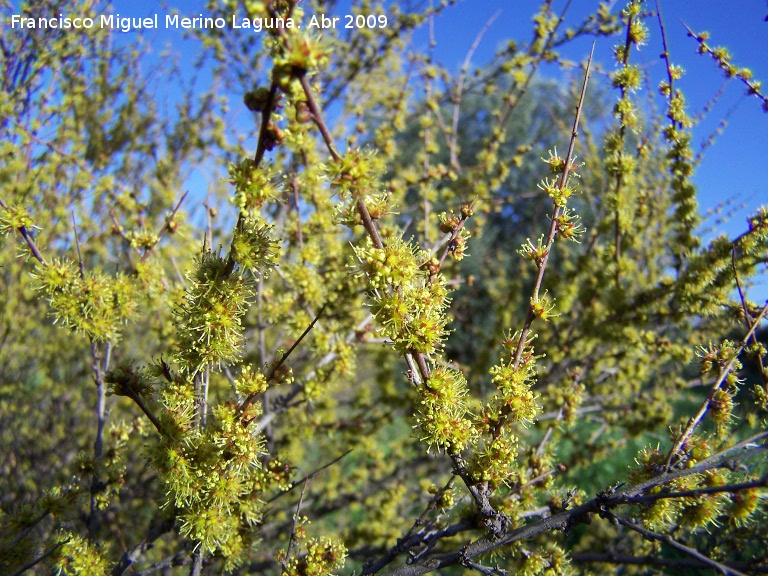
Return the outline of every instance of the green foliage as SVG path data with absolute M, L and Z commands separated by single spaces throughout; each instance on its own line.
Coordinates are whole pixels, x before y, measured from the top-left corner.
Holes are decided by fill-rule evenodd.
M 262 33 L 193 29 L 190 39 L 202 52 L 196 70 L 213 70 L 254 115 L 255 143 L 234 145 L 223 136 L 227 105 L 217 87 L 201 89 L 163 60 L 170 77 L 182 87 L 166 107 L 154 102 L 152 81 L 140 73 L 148 54 L 116 44 L 105 29 L 66 34 L 50 28 L 9 35 L 0 130 L 0 245 L 2 325 L 0 357 L 0 440 L 8 449 L 1 462 L 0 572 L 31 568 L 61 574 L 120 574 L 188 565 L 183 572 L 316 574 L 469 569 L 534 575 L 587 573 L 596 562 L 652 563 L 675 568 L 677 552 L 689 555 L 695 568 L 762 570 L 766 468 L 757 457 L 767 449 L 768 374 L 761 326 L 767 311 L 748 300 L 746 285 L 767 261 L 768 209 L 759 208 L 739 237 L 718 236 L 705 245 L 698 229 L 692 118 L 677 82 L 684 73 L 667 52 L 658 108 L 647 104 L 648 69 L 629 59 L 666 30 L 639 0 L 612 15 L 610 3 L 599 3 L 584 21 L 572 22 L 545 0 L 533 17 L 530 43 L 508 42 L 487 65 L 450 74 L 428 55 L 407 50 L 413 32 L 452 3 L 418 11 L 384 2 L 353 2 L 353 14 L 388 16 L 386 29 L 329 30 L 320 38 L 305 26 L 310 16 L 330 9 L 326 2 L 210 2 L 209 16 L 293 20 L 303 27 L 265 27 Z M 555 84 L 538 78 L 545 63 L 568 68 L 560 47 L 587 36 L 616 38 L 614 72 L 602 87 L 585 72 Z M 210 166 L 232 185 L 180 195 L 190 169 Z M 698 34 L 700 49 L 759 96 L 759 84 Z M 86 9 L 78 0 L 59 0 L 54 9 L 71 14 Z M 34 0 L 20 10 L 35 15 L 44 5 Z M 604 110 L 614 117 L 598 130 Z

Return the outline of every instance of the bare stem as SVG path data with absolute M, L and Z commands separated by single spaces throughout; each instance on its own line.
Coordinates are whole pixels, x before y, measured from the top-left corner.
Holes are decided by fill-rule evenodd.
M 448 454 L 453 462 L 455 473 L 461 477 L 475 502 L 479 513 L 486 519 L 489 530 L 496 535 L 503 533 L 507 528 L 508 520 L 505 515 L 499 513 L 490 505 L 490 493 L 486 487 L 478 486 L 467 471 L 465 462 L 459 453 Z M 329 152 L 335 161 L 340 161 L 341 157 L 337 151 L 309 82 L 305 75 L 301 75 L 300 79 L 303 90 L 314 121 L 320 132 Z M 371 217 L 363 198 L 359 197 L 357 201 L 357 208 L 364 226 L 370 237 L 375 247 L 380 249 L 384 246 L 377 228 Z M 425 354 L 410 350 L 407 355 L 411 356 L 418 370 L 422 383 L 426 383 L 430 376 L 430 372 Z

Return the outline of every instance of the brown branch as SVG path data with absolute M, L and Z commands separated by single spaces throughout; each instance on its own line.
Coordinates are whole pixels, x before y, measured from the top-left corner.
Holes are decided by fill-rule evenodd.
M 265 377 L 266 381 L 269 382 L 274 378 L 276 372 L 284 363 L 290 355 L 312 329 L 323 313 L 327 305 L 325 303 L 320 309 L 317 314 L 308 326 L 295 342 L 291 346 L 287 351 L 283 353 L 280 359 L 271 366 Z M 251 394 L 244 400 L 239 409 L 241 413 L 244 413 L 254 400 L 257 394 Z M 242 422 L 247 425 L 251 421 L 244 421 Z
M 341 157 L 335 147 L 332 137 L 324 120 L 323 114 L 319 107 L 306 74 L 301 74 L 299 78 L 302 88 L 307 99 L 307 103 L 311 113 L 312 119 L 318 128 L 329 152 L 335 161 L 340 161 Z
M 485 519 L 488 528 L 497 536 L 505 532 L 508 526 L 509 520 L 505 515 L 496 511 L 490 503 L 490 491 L 487 486 L 477 486 L 474 480 L 467 471 L 465 461 L 459 453 L 452 453 L 448 455 L 453 463 L 455 473 L 460 476 L 475 501 L 478 511 Z M 299 78 L 314 121 L 320 131 L 324 141 L 334 161 L 340 161 L 341 157 L 336 150 L 333 141 L 306 75 L 301 74 Z M 364 200 L 361 196 L 357 201 L 357 208 L 366 229 L 375 247 L 382 249 L 384 245 L 375 224 L 371 218 Z M 425 354 L 410 350 L 406 355 L 410 354 L 415 362 L 421 377 L 421 382 L 426 383 L 430 376 L 430 372 Z
M 134 395 L 127 396 L 137 404 L 137 405 L 148 418 L 161 436 L 165 434 L 165 430 L 158 418 L 156 417 L 146 405 L 143 400 L 140 396 L 134 394 Z

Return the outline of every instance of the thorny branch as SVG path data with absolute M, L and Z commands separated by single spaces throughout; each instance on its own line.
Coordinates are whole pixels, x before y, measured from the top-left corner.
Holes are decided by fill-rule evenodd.
M 749 438 L 689 468 L 673 472 L 667 472 L 636 485 L 617 491 L 601 492 L 593 499 L 581 505 L 511 531 L 499 538 L 485 536 L 468 544 L 460 551 L 433 556 L 424 560 L 402 566 L 388 573 L 393 576 L 413 576 L 434 571 L 447 566 L 461 564 L 464 558 L 472 558 L 510 544 L 532 538 L 539 534 L 554 530 L 567 531 L 574 526 L 589 521 L 593 515 L 604 517 L 605 513 L 617 507 L 632 503 L 632 499 L 645 494 L 652 488 L 670 483 L 675 480 L 733 463 L 768 451 L 768 430 Z

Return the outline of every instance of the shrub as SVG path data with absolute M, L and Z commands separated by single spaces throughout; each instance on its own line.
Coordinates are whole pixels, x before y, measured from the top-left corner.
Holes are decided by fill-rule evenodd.
M 405 55 L 411 33 L 448 6 L 415 11 L 377 4 L 354 5 L 359 13 L 386 16 L 387 26 L 319 36 L 305 27 L 266 26 L 261 36 L 203 29 L 191 33 L 202 49 L 197 71 L 214 70 L 224 86 L 248 85 L 244 100 L 258 127 L 253 153 L 244 158 L 225 136 L 218 87 L 185 86 L 169 115 L 149 97 L 153 82 L 139 72 L 148 55 L 113 44 L 107 32 L 96 28 L 74 35 L 43 28 L 10 35 L 4 88 L 0 220 L 3 235 L 2 436 L 4 441 L 0 561 L 4 574 L 45 568 L 59 574 L 146 573 L 186 565 L 189 572 L 325 574 L 335 570 L 408 574 L 467 569 L 483 573 L 572 574 L 596 565 L 750 572 L 765 570 L 763 539 L 768 392 L 764 345 L 757 336 L 767 309 L 748 301 L 745 285 L 767 259 L 768 211 L 759 209 L 740 236 L 702 243 L 693 177 L 697 163 L 684 96 L 675 83 L 683 73 L 665 50 L 667 78 L 659 87 L 663 109 L 657 116 L 639 97 L 647 75 L 631 58 L 653 33 L 669 33 L 643 1 L 633 0 L 618 14 L 604 4 L 568 31 L 548 0 L 535 16 L 532 42 L 502 46 L 492 64 L 452 77 L 426 55 Z M 563 63 L 561 45 L 589 36 L 617 41 L 610 94 L 593 85 L 591 56 L 567 89 L 535 78 L 543 63 Z M 215 156 L 229 159 L 229 191 L 211 186 L 203 214 L 187 211 L 191 196 L 179 193 L 191 167 L 208 165 Z M 247 17 L 305 23 L 326 4 L 278 0 L 243 4 Z M 702 34 L 692 34 L 703 51 L 765 103 L 759 84 Z M 601 132 L 594 127 L 608 101 L 615 100 L 612 122 Z M 209 5 L 211 18 L 239 13 L 234 2 Z M 62 0 L 56 9 L 76 13 L 86 5 Z M 45 4 L 32 1 L 21 12 L 38 16 Z M 168 67 L 181 84 L 187 73 Z

